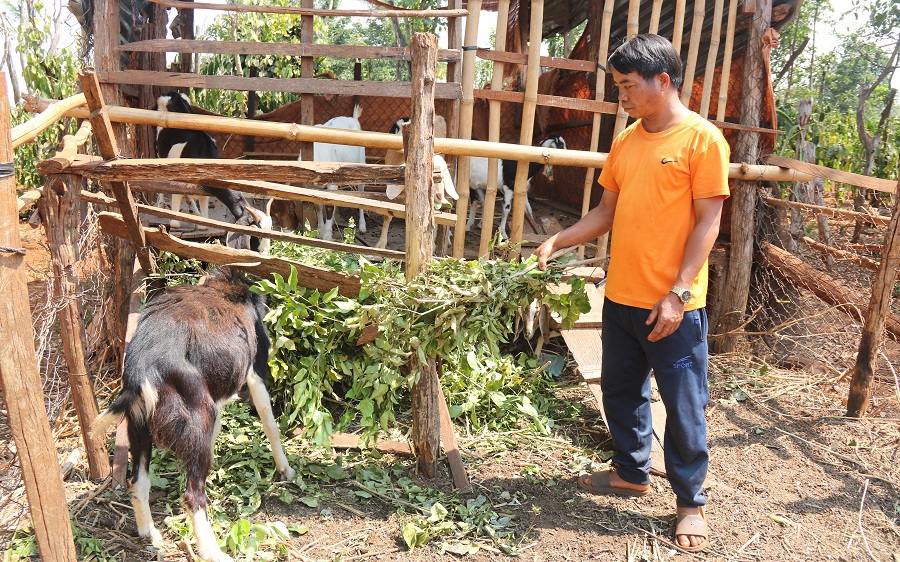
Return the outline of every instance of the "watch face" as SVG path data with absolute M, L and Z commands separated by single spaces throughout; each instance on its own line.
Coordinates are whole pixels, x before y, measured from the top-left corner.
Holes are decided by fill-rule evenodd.
M 680 297 L 683 303 L 688 303 L 691 299 L 692 295 L 690 291 L 685 291 L 681 293 Z

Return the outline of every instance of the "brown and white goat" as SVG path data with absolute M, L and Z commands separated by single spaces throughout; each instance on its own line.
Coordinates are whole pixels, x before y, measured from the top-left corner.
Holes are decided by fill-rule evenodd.
M 292 480 L 296 473 L 289 465 L 281 444 L 279 431 L 264 381 L 269 377 L 268 354 L 270 343 L 263 321 L 266 310 L 264 298 L 250 291 L 248 283 L 237 274 L 220 270 L 210 273 L 202 285 L 171 288 L 152 300 L 143 311 L 132 341 L 127 345 L 121 393 L 95 421 L 92 433 L 99 434 L 126 419 L 132 465 L 131 492 L 138 534 L 150 538 L 155 546 L 161 545 L 162 537 L 154 525 L 149 505 L 151 445 L 170 450 L 184 463 L 187 478 L 184 500 L 197 542 L 197 552 L 202 559 L 213 562 L 231 562 L 232 558 L 220 550 L 207 516 L 206 480 L 213 461 L 214 442 L 221 427 L 221 410 L 246 384 L 270 442 L 276 467 L 284 479 Z

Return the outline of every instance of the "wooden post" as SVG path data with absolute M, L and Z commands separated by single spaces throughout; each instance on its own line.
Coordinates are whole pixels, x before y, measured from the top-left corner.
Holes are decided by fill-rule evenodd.
M 605 99 L 606 77 L 607 72 L 606 67 L 609 51 L 610 31 L 614 5 L 612 1 L 604 2 L 598 51 L 598 67 L 595 86 L 595 99 L 601 101 Z M 582 218 L 589 212 L 592 191 L 594 184 L 594 178 L 595 168 L 586 168 L 581 213 Z M 594 113 L 590 145 L 590 152 L 598 151 L 602 113 Z M 606 258 L 609 237 L 607 232 L 598 239 L 596 257 Z M 578 259 L 584 259 L 584 246 L 579 246 Z
M 886 317 L 890 311 L 892 294 L 897 277 L 897 270 L 900 265 L 900 196 L 896 196 L 891 220 L 882 250 L 882 259 L 875 278 L 855 366 L 853 367 L 847 406 L 847 417 L 863 417 L 869 406 L 877 356 L 885 329 Z M 900 183 L 897 191 L 900 193 Z
M 41 204 L 41 212 L 50 248 L 54 277 L 53 284 L 54 294 L 62 306 L 59 313 L 60 334 L 67 366 L 69 385 L 84 444 L 91 478 L 100 479 L 108 476 L 110 469 L 105 436 L 90 438 L 90 428 L 98 414 L 98 407 L 85 361 L 83 316 L 76 296 L 77 286 L 74 270 L 79 254 L 80 198 L 81 187 L 84 181 L 81 177 L 68 174 L 51 176 L 45 186 Z
M 532 0 L 531 5 L 530 29 L 524 102 L 522 109 L 522 122 L 519 141 L 519 145 L 532 146 L 538 84 L 540 73 L 540 46 L 541 48 L 544 5 L 544 0 Z M 528 163 L 520 162 L 517 168 L 512 205 L 510 234 L 509 241 L 514 244 L 522 241 L 525 207 L 527 197 Z M 510 252 L 510 260 L 518 259 L 519 249 Z
M 482 210 L 482 226 L 479 244 L 479 257 L 487 257 L 489 245 L 492 237 L 495 204 L 498 187 L 499 159 L 491 158 L 488 162 L 488 173 L 484 204 Z M 497 18 L 497 25 L 495 35 L 495 50 L 504 50 L 506 42 L 508 30 L 509 0 L 500 0 L 498 5 Z M 489 142 L 500 142 L 501 111 L 502 106 L 500 100 L 489 100 Z M 494 61 L 491 86 L 492 91 L 498 91 L 503 90 L 504 62 Z
M 749 294 L 755 230 L 756 181 L 736 181 L 732 193 L 731 242 L 727 272 L 719 307 L 720 315 L 714 333 L 726 334 L 732 332 L 743 323 Z M 764 76 L 766 71 L 762 55 L 762 38 L 771 23 L 772 0 L 758 0 L 758 8 L 751 24 L 745 57 L 745 70 L 742 89 L 741 125 L 758 128 L 765 85 Z M 733 158 L 739 162 L 754 163 L 759 160 L 759 133 L 741 129 Z M 735 351 L 737 343 L 737 335 L 729 334 L 710 341 L 713 352 L 720 353 Z
M 9 108 L 5 73 L 0 72 L 0 164 L 4 165 L 0 173 L 0 381 L 7 410 L 10 429 L 15 442 L 39 554 L 45 561 L 76 562 L 76 555 L 64 488 L 56 452 L 48 421 L 35 349 L 29 298 L 25 275 L 24 251 L 18 231 L 18 217 L 15 211 L 15 184 Z
M 80 81 L 91 111 L 90 118 L 101 154 L 105 160 L 113 160 L 118 158 L 120 154 L 118 145 L 94 69 L 85 69 L 78 73 Z M 126 182 L 112 181 L 110 185 L 118 203 L 129 233 L 137 257 L 145 271 L 152 273 L 156 271 L 150 255 L 138 217 L 134 199 Z
M 434 93 L 437 39 L 433 34 L 415 33 L 410 42 L 410 53 L 412 65 L 412 91 L 410 123 L 402 130 L 406 160 L 406 248 L 407 252 L 406 275 L 408 282 L 425 270 L 432 257 L 434 240 L 433 169 L 433 141 Z M 409 369 L 420 369 L 419 381 L 412 387 L 412 439 L 416 454 L 418 471 L 428 479 L 435 476 L 440 446 L 440 412 L 439 407 L 440 387 L 435 359 L 430 358 L 423 364 L 413 359 Z
M 314 96 L 311 94 L 301 94 L 301 119 L 300 123 L 303 125 L 314 125 Z M 301 16 L 301 43 L 311 44 L 315 44 L 314 25 L 314 16 Z M 313 78 L 315 74 L 314 65 L 314 57 L 309 56 L 307 57 L 301 57 L 301 78 Z M 313 161 L 313 142 L 302 142 L 300 155 L 304 161 Z M 313 0 L 302 0 L 301 8 L 314 9 Z
M 706 0 L 695 0 L 693 8 L 694 10 L 687 62 L 681 96 L 681 101 L 687 106 L 690 100 L 702 34 L 703 23 L 705 14 L 705 6 Z M 707 115 L 701 115 L 706 119 Z
M 474 107 L 475 48 L 477 44 L 478 26 L 482 0 L 470 0 L 468 4 L 469 14 L 466 20 L 463 61 L 462 66 L 462 86 L 463 98 L 461 102 L 459 133 L 459 138 L 463 140 L 470 140 L 472 133 L 472 122 Z M 456 205 L 457 221 L 454 231 L 453 244 L 453 256 L 459 258 L 464 257 L 467 215 L 470 199 L 470 157 L 464 156 L 458 159 L 457 168 L 457 182 L 456 187 L 459 198 Z

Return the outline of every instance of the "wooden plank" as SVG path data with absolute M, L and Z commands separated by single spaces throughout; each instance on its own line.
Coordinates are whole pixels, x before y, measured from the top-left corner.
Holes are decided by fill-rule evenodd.
M 794 159 L 772 154 L 764 158 L 768 164 L 788 168 L 814 176 L 856 186 L 888 193 L 897 193 L 897 182 L 834 169 Z
M 337 251 L 366 255 L 375 255 L 392 259 L 405 260 L 405 253 L 394 250 L 382 249 L 321 240 L 291 233 L 271 230 L 262 230 L 258 228 L 238 225 L 234 223 L 216 220 L 141 204 L 137 204 L 137 208 L 140 213 L 198 225 L 216 229 L 220 232 L 235 232 L 268 239 L 288 242 Z M 99 194 L 84 192 L 81 197 L 85 200 L 93 203 L 112 206 L 116 204 L 114 200 Z M 205 237 L 216 236 L 216 230 L 198 234 Z
M 616 104 L 595 99 L 573 98 L 540 94 L 536 94 L 535 100 L 537 105 L 607 114 L 615 114 L 617 108 Z M 524 103 L 525 99 L 525 93 L 512 91 L 484 89 L 476 89 L 473 96 L 480 99 L 497 100 L 505 102 Z
M 98 76 L 101 82 L 109 84 L 146 85 L 176 88 L 197 88 L 244 91 L 252 90 L 257 91 L 307 93 L 309 94 L 409 98 L 413 89 L 409 82 L 348 81 L 312 78 L 285 78 L 251 77 L 131 70 L 113 72 L 99 72 Z M 451 83 L 437 83 L 435 97 L 441 99 L 458 99 L 462 96 L 460 84 Z
M 79 80 L 85 95 L 90 112 L 90 121 L 102 156 L 108 160 L 117 159 L 120 155 L 120 150 L 112 126 L 95 71 L 89 68 L 79 72 Z M 136 212 L 134 199 L 127 185 L 121 181 L 111 181 L 110 186 L 119 205 L 132 246 L 145 271 L 151 274 L 155 272 L 155 265 L 150 256 Z
M 414 452 L 408 443 L 390 440 L 376 440 L 375 442 L 368 445 L 368 449 L 374 449 L 382 453 L 395 455 L 403 457 L 414 457 Z M 333 433 L 330 439 L 332 447 L 336 449 L 361 449 L 360 436 L 352 434 L 342 433 Z M 303 435 L 303 430 L 297 428 L 294 432 L 294 436 Z
M 360 209 L 371 212 L 396 218 L 406 219 L 406 205 L 389 201 L 380 201 L 356 192 L 344 192 L 332 190 L 320 190 L 283 185 L 270 182 L 252 181 L 212 180 L 204 183 L 214 187 L 222 187 L 267 196 L 293 200 L 317 203 L 348 208 Z M 434 212 L 434 220 L 436 224 L 453 225 L 457 218 L 456 214 L 444 212 Z
M 340 45 L 301 43 L 193 40 L 176 39 L 153 39 L 123 44 L 119 50 L 126 52 L 156 52 L 264 55 L 361 59 L 396 60 L 409 60 L 408 50 L 404 47 Z M 460 62 L 462 57 L 461 51 L 454 49 L 438 49 L 438 62 Z
M 66 497 L 44 399 L 38 361 L 35 351 L 33 326 L 26 275 L 25 252 L 18 229 L 18 216 L 15 212 L 16 182 L 11 169 L 0 174 L 0 385 L 28 501 L 29 512 L 40 559 L 48 561 L 73 562 L 77 560 Z M 14 161 L 12 145 L 6 74 L 0 71 L 0 162 L 9 163 Z
M 70 173 L 76 173 L 85 177 L 102 181 L 119 182 L 138 180 L 150 181 L 168 179 L 192 183 L 207 183 L 213 180 L 254 180 L 343 185 L 364 185 L 368 183 L 397 183 L 403 181 L 404 167 L 375 164 L 228 159 L 213 160 L 190 158 L 149 158 L 145 159 L 125 159 L 75 164 L 66 170 Z
M 392 17 L 415 18 L 426 18 L 445 17 L 449 18 L 464 17 L 469 13 L 465 10 L 449 10 L 445 9 L 423 10 L 396 9 L 390 10 L 347 10 L 325 9 L 308 9 L 292 7 L 267 5 L 231 4 L 217 4 L 178 0 L 150 0 L 168 8 L 175 8 L 188 10 L 199 9 L 218 11 L 225 11 L 245 13 L 286 14 L 313 16 L 340 17 L 373 17 L 377 18 Z
M 592 73 L 597 70 L 596 64 L 592 61 L 587 61 L 558 57 L 540 56 L 540 66 L 547 68 L 554 68 L 577 71 L 582 71 Z M 526 53 L 515 53 L 498 50 L 494 50 L 479 48 L 476 52 L 477 57 L 484 60 L 490 60 L 496 62 L 524 65 L 527 61 L 527 57 Z M 498 26 L 501 25 L 498 18 Z M 498 45 L 502 43 L 498 40 Z
M 582 266 L 569 269 L 566 270 L 561 280 L 564 282 L 573 277 L 579 277 L 585 279 L 586 282 L 590 284 L 595 284 L 605 279 L 606 273 L 604 269 L 598 266 Z
M 440 383 L 437 388 L 438 392 L 438 405 L 440 413 L 440 436 L 444 451 L 447 457 L 450 467 L 454 485 L 460 493 L 468 493 L 472 491 L 472 487 L 467 475 L 458 446 L 454 425 L 450 416 L 445 396 Z
M 193 258 L 219 265 L 230 265 L 241 268 L 254 275 L 265 278 L 274 273 L 289 277 L 291 266 L 297 269 L 299 282 L 302 286 L 327 292 L 337 286 L 341 295 L 354 298 L 359 294 L 360 282 L 358 277 L 304 264 L 291 260 L 264 255 L 247 250 L 239 250 L 217 245 L 199 244 L 177 239 L 161 229 L 145 229 L 145 235 L 149 243 L 156 248 L 174 253 L 183 257 Z M 114 213 L 102 212 L 97 219 L 102 231 L 123 238 L 127 235 L 121 216 Z
M 663 446 L 665 429 L 667 416 L 665 407 L 659 395 L 659 391 L 655 376 L 654 374 L 651 378 L 651 401 L 650 405 L 652 421 L 653 439 L 651 446 L 651 466 L 650 473 L 662 477 L 667 477 L 665 467 L 664 450 Z

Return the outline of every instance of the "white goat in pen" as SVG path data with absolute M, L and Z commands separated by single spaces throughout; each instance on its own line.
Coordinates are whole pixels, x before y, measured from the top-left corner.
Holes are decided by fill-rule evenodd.
M 313 158 L 315 162 L 337 162 L 366 164 L 365 148 L 361 146 L 355 146 L 315 142 L 313 146 Z M 342 116 L 335 117 L 318 126 L 332 128 L 358 131 L 362 130 L 359 118 L 363 112 L 358 102 L 354 107 L 352 117 Z M 333 239 L 333 227 L 337 211 L 335 206 L 330 214 L 326 219 L 324 205 L 318 205 L 318 238 L 329 241 Z M 366 226 L 364 212 L 360 209 L 360 220 L 357 226 L 360 233 L 366 233 Z M 334 184 L 329 184 L 326 189 L 337 190 L 338 186 Z M 364 191 L 364 185 L 359 185 L 359 191 Z M 302 156 L 298 156 L 298 160 L 302 160 Z
M 511 209 L 514 190 L 515 178 L 518 167 L 518 161 L 512 160 L 500 160 L 498 174 L 498 184 L 504 195 L 504 199 L 502 219 L 498 228 L 501 238 L 506 238 L 506 223 Z M 485 191 L 487 187 L 488 159 L 481 157 L 471 157 L 470 164 L 470 188 L 474 190 L 484 207 Z M 546 168 L 544 163 L 537 162 L 530 162 L 528 170 L 528 181 L 526 185 L 525 216 L 537 233 L 538 227 L 534 219 L 530 203 L 527 197 L 527 191 L 530 187 L 532 178 Z M 543 148 L 567 149 L 566 141 L 560 136 L 556 135 L 545 138 L 539 146 Z M 469 231 L 475 222 L 474 205 L 469 208 L 466 230 Z
M 445 196 L 457 201 L 458 196 L 453 183 L 452 176 L 443 157 L 435 155 L 433 162 L 433 167 L 440 174 L 441 180 L 435 187 L 435 201 L 442 204 L 449 204 Z M 385 156 L 385 165 L 400 165 L 405 164 L 405 156 L 402 150 L 387 149 Z M 434 138 L 445 138 L 447 129 L 446 122 L 441 115 L 434 115 Z M 380 238 L 375 247 L 380 248 L 386 248 L 389 229 L 393 217 L 385 215 Z M 403 194 L 405 199 L 404 185 L 388 184 L 386 191 L 387 197 L 392 200 Z M 389 134 L 400 134 L 403 125 L 410 122 L 410 118 L 401 118 L 392 125 Z

